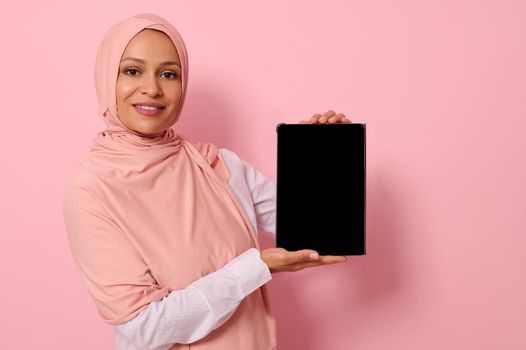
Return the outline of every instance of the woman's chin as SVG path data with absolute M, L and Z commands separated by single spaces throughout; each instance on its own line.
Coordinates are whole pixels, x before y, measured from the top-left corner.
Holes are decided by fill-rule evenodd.
M 141 127 L 132 129 L 133 130 L 138 133 L 139 133 L 143 136 L 148 137 L 153 137 L 162 135 L 166 129 L 161 129 L 143 128 L 139 128 Z

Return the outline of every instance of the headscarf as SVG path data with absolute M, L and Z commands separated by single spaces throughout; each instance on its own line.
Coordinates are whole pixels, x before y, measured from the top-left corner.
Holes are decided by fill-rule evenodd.
M 176 112 L 176 118 L 170 126 L 177 121 L 183 106 L 186 94 L 188 79 L 188 58 L 185 44 L 177 30 L 167 21 L 158 15 L 145 13 L 136 15 L 120 22 L 113 26 L 106 34 L 99 46 L 94 73 L 97 98 L 99 102 L 99 114 L 107 125 L 106 133 L 125 138 L 137 144 L 148 145 L 169 142 L 174 139 L 174 131 L 169 127 L 162 136 L 153 138 L 149 137 L 144 137 L 139 133 L 126 127 L 118 118 L 115 89 L 119 68 L 120 61 L 123 53 L 130 40 L 139 32 L 147 28 L 161 31 L 170 37 L 178 53 L 181 65 L 182 94 Z
M 159 137 L 146 137 L 126 128 L 120 121 L 117 114 L 115 89 L 120 59 L 129 41 L 144 28 L 153 28 L 166 33 L 172 40 L 180 57 L 182 72 L 182 97 L 176 113 L 180 114 L 186 92 L 188 73 L 188 61 L 185 46 L 179 34 L 169 22 L 155 14 L 140 14 L 128 18 L 114 25 L 101 41 L 96 61 L 95 78 L 100 115 L 107 124 L 107 129 L 98 133 L 94 139 L 89 153 L 81 160 L 79 170 L 65 193 L 64 204 L 64 216 L 72 254 L 79 268 L 80 274 L 104 321 L 116 325 L 132 319 L 152 302 L 160 300 L 174 290 L 184 289 L 194 281 L 217 270 L 234 258 L 252 247 L 259 248 L 256 232 L 238 199 L 228 184 L 228 171 L 219 156 L 217 148 L 211 144 L 193 144 L 169 128 Z M 196 349 L 269 349 L 275 342 L 275 326 L 265 284 L 242 301 L 233 317 L 207 337 L 191 346 Z

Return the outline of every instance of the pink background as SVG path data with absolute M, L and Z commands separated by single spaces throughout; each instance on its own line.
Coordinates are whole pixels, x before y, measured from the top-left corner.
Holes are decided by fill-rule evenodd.
M 368 124 L 367 257 L 351 257 L 347 263 L 275 275 L 269 286 L 277 320 L 279 350 L 460 349 L 526 349 L 526 297 L 526 5 L 525 1 L 408 1 L 233 1 L 97 1 L 18 1 L 3 3 L 0 17 L 2 136 L 0 140 L 2 167 L 0 186 L 1 237 L 0 342 L 1 349 L 110 349 L 113 345 L 113 328 L 101 321 L 79 277 L 69 251 L 61 210 L 63 189 L 75 171 L 76 163 L 89 147 L 92 137 L 105 126 L 98 116 L 92 71 L 98 42 L 112 24 L 136 12 L 157 12 L 178 27 L 189 48 L 190 78 L 186 105 L 177 130 L 195 141 L 207 141 L 232 149 L 268 176 L 275 178 L 275 125 L 279 122 L 293 122 L 330 109 L 344 113 L 354 121 Z M 265 247 L 274 243 L 265 236 Z M 346 181 L 342 178 L 318 181 Z

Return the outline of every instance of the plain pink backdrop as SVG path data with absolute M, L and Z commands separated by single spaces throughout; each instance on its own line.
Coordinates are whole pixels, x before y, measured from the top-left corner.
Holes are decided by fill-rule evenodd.
M 113 328 L 101 321 L 80 279 L 69 251 L 61 210 L 63 190 L 96 132 L 105 127 L 98 116 L 92 72 L 98 43 L 112 24 L 134 13 L 154 12 L 170 20 L 180 31 L 188 46 L 190 67 L 187 101 L 177 130 L 195 141 L 207 141 L 232 149 L 271 178 L 275 178 L 275 125 L 279 122 L 295 122 L 330 109 L 347 114 L 353 121 L 367 124 L 367 228 L 367 257 L 351 257 L 347 263 L 275 275 L 269 286 L 277 320 L 279 350 L 307 350 L 460 349 L 465 350 L 526 349 L 526 5 L 525 1 L 405 0 L 347 1 L 118 1 L 5 1 L 0 12 L 1 109 L 2 113 L 0 204 L 1 222 L 0 251 L 0 348 L 5 349 L 110 349 L 113 345 Z M 315 181 L 346 181 L 342 179 L 311 179 Z M 273 244 L 271 239 L 263 237 L 265 247 Z

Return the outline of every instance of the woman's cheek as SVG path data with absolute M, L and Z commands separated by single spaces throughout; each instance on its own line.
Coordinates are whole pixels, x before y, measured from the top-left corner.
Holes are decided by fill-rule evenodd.
M 127 81 L 124 79 L 121 80 L 116 83 L 116 91 L 117 99 L 122 101 L 120 102 L 122 102 L 127 98 L 133 94 L 137 87 L 137 82 Z

